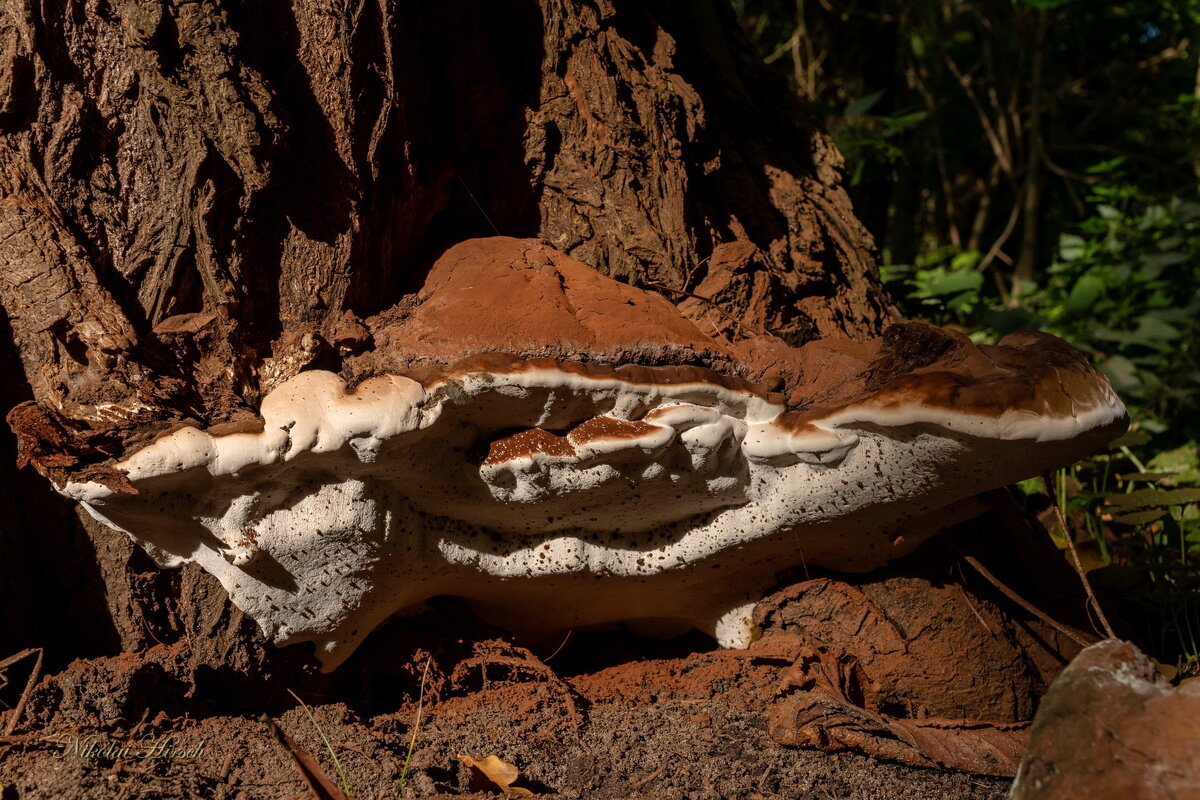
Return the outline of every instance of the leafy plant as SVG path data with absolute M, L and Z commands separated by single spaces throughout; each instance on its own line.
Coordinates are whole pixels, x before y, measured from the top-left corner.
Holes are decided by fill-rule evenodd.
M 1056 491 L 1069 532 L 1045 518 L 1061 548 L 1069 537 L 1083 544 L 1083 560 L 1097 582 L 1120 600 L 1159 660 L 1174 664 L 1182 674 L 1200 674 L 1200 465 L 1196 444 L 1200 436 L 1200 368 L 1196 347 L 1200 339 L 1200 202 L 1195 198 L 1152 199 L 1125 178 L 1120 159 L 1095 166 L 1098 179 L 1088 199 L 1092 213 L 1061 236 L 1055 257 L 1037 281 L 1022 285 L 1014 295 L 988 276 L 976 252 L 959 253 L 949 246 L 931 250 L 910 267 L 888 267 L 883 275 L 908 314 L 970 331 L 974 340 L 993 343 L 1016 328 L 1039 328 L 1064 338 L 1091 355 L 1124 399 L 1134 420 L 1133 432 L 1115 444 L 1113 449 L 1058 472 Z M 1035 480 L 1021 486 L 1034 509 L 1049 503 Z
M 1136 429 L 1105 452 L 1056 473 L 1057 492 L 1069 531 L 1052 526 L 1052 534 L 1062 547 L 1068 535 L 1091 547 L 1084 561 L 1094 583 L 1125 606 L 1125 617 L 1136 626 L 1158 660 L 1172 665 L 1183 675 L 1200 673 L 1200 463 L 1194 443 L 1160 453 L 1144 463 L 1131 448 L 1145 448 L 1153 439 Z M 1033 480 L 1019 486 L 1034 509 L 1047 500 Z
M 1081 543 L 1081 556 L 1130 611 L 1160 659 L 1200 672 L 1200 541 L 1192 492 L 1200 485 L 1196 446 L 1200 438 L 1200 110 L 1194 43 L 1200 39 L 1200 0 L 1129 0 L 1114 4 L 1077 0 L 889 0 L 830 4 L 785 0 L 733 0 L 735 11 L 766 61 L 787 68 L 793 89 L 825 120 L 844 156 L 856 212 L 881 246 L 884 280 L 906 315 L 962 330 L 978 342 L 992 342 L 1019 328 L 1041 329 L 1063 337 L 1090 355 L 1119 391 L 1134 419 L 1135 434 L 1119 446 L 1056 475 L 1068 531 L 1057 532 Z M 1027 485 L 1030 507 L 1045 509 L 1048 497 Z

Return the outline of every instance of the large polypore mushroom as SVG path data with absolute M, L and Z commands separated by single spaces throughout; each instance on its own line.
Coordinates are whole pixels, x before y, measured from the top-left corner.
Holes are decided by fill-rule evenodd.
M 496 238 L 458 246 L 438 261 L 417 299 L 366 321 L 376 347 L 333 371 L 310 370 L 291 377 L 265 396 L 257 425 L 177 428 L 110 464 L 129 481 L 72 479 L 60 488 L 102 521 L 136 539 L 163 567 L 198 562 L 277 643 L 313 641 L 326 669 L 334 667 L 381 621 L 438 594 L 465 597 L 481 615 L 518 630 L 559 630 L 619 621 L 698 627 L 732 647 L 750 640 L 750 610 L 782 569 L 805 563 L 843 570 L 867 570 L 908 553 L 935 531 L 976 511 L 975 494 L 1073 461 L 1121 431 L 1126 412 L 1104 378 L 1078 352 L 1051 336 L 1022 332 L 991 347 L 975 347 L 964 337 L 921 324 L 897 325 L 875 343 L 815 342 L 796 349 L 766 335 L 732 346 L 706 336 L 662 297 L 609 280 L 538 243 Z

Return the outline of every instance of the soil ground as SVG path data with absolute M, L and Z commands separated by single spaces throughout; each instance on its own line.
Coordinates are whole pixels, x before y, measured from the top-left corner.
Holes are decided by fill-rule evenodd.
M 747 651 L 695 651 L 667 657 L 648 657 L 574 675 L 571 650 L 608 645 L 619 658 L 633 640 L 614 635 L 574 638 L 546 663 L 501 639 L 464 643 L 472 654 L 451 665 L 435 658 L 437 679 L 429 679 L 406 785 L 399 784 L 418 709 L 411 698 L 391 710 L 373 709 L 359 697 L 346 700 L 306 693 L 316 725 L 297 704 L 272 716 L 280 727 L 336 781 L 338 774 L 319 731 L 330 740 L 354 798 L 497 796 L 494 792 L 473 794 L 472 773 L 455 755 L 498 756 L 521 769 L 520 784 L 542 796 L 558 798 L 813 798 L 980 800 L 1005 797 L 1008 780 L 905 766 L 846 752 L 834 754 L 778 745 L 768 737 L 765 715 L 780 667 L 770 656 Z M 132 660 L 119 658 L 77 662 L 56 678 L 63 692 L 74 681 L 92 681 L 92 706 L 58 713 L 44 703 L 55 695 L 44 683 L 30 703 L 30 722 L 0 747 L 3 798 L 131 798 L 135 797 L 280 798 L 309 796 L 286 749 L 273 737 L 268 724 L 250 714 L 202 716 L 155 714 L 153 697 L 140 694 L 139 680 L 122 681 Z M 125 757 L 88 756 L 88 746 L 117 748 L 125 744 L 131 752 Z M 141 707 L 143 717 L 127 719 Z

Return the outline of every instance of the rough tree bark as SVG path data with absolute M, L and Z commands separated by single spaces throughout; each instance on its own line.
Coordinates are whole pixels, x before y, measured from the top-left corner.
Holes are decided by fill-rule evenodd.
M 263 394 L 298 371 L 363 346 L 356 320 L 389 307 L 420 286 L 426 267 L 449 245 L 476 235 L 537 236 L 610 276 L 664 292 L 702 325 L 731 337 L 766 329 L 796 344 L 821 335 L 876 335 L 892 313 L 875 273 L 871 239 L 856 219 L 841 185 L 841 158 L 827 136 L 755 64 L 725 3 L 540 0 L 404 3 L 393 0 L 233 4 L 199 1 L 0 0 L 0 400 L 11 413 L 21 461 L 48 475 L 81 470 L 181 419 L 216 424 L 250 414 Z M 162 574 L 112 533 L 80 521 L 28 474 L 16 474 L 6 431 L 0 476 L 3 581 L 0 651 L 49 644 L 55 658 L 139 648 L 188 635 L 228 654 L 252 630 L 235 610 L 201 611 L 212 581 L 196 573 Z

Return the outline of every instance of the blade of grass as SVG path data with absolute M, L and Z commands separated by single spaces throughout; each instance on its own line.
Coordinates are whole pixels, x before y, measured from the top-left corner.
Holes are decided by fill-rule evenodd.
M 349 795 L 333 784 L 317 761 L 280 729 L 273 719 L 264 713 L 260 717 L 260 721 L 266 725 L 274 738 L 289 754 L 303 782 L 308 786 L 310 794 L 314 800 L 352 800 Z
M 1139 472 L 1143 473 L 1148 472 L 1146 467 L 1126 445 L 1122 445 L 1120 448 L 1121 452 L 1133 463 Z
M 411 760 L 422 719 L 424 693 L 429 669 L 432 658 L 430 656 L 427 660 L 424 668 L 419 691 L 417 713 L 401 774 L 398 783 L 397 791 L 403 791 L 406 782 Z
M 350 790 L 346 774 L 330 741 L 305 702 L 293 691 L 288 689 L 289 694 L 300 704 L 308 718 L 318 733 L 331 757 L 338 775 L 342 791 L 345 795 L 350 796 Z

